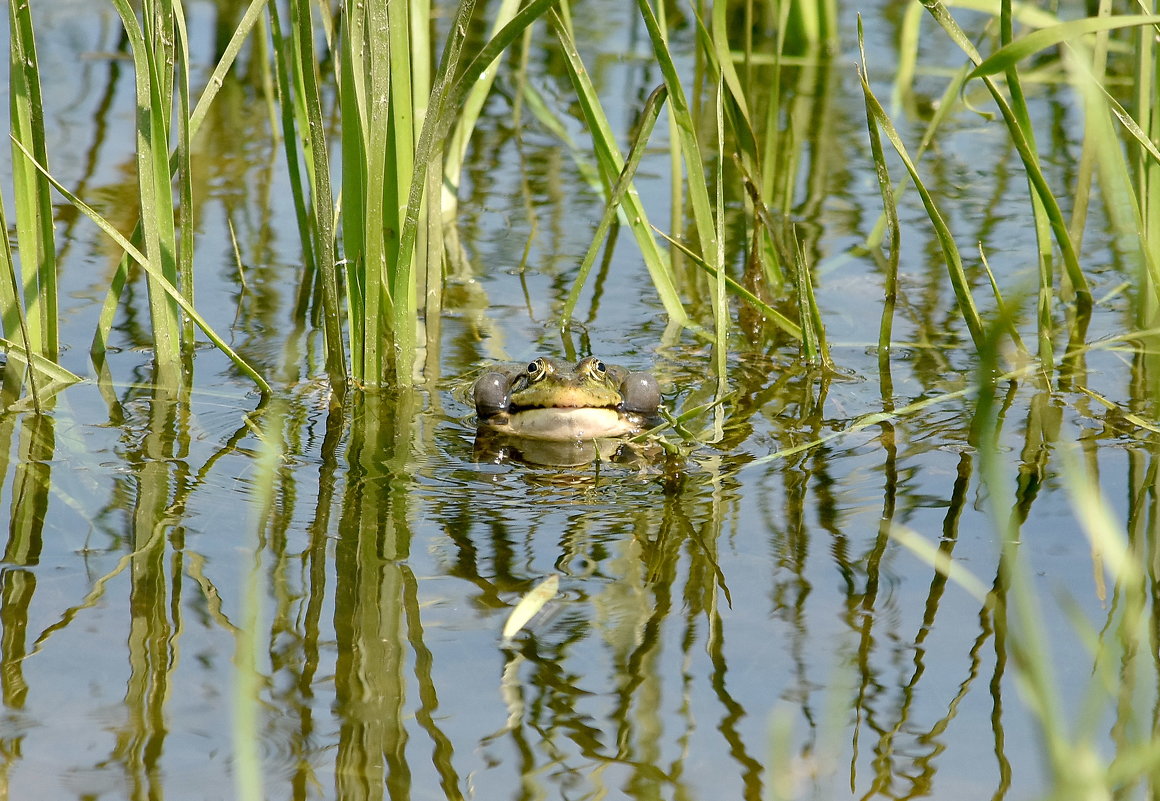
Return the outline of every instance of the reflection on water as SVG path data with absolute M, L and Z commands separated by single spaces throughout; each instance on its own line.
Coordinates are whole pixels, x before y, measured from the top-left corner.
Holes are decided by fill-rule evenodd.
M 728 401 L 684 422 L 711 443 L 687 447 L 688 456 L 532 453 L 516 442 L 480 443 L 469 409 L 432 374 L 460 376 L 487 360 L 570 349 L 545 322 L 567 292 L 572 270 L 603 207 L 565 160 L 555 139 L 531 123 L 515 137 L 508 107 L 497 100 L 468 173 L 451 293 L 430 381 L 416 392 L 356 394 L 335 410 L 318 384 L 319 344 L 300 305 L 297 234 L 277 224 L 293 214 L 253 99 L 253 69 L 225 86 L 204 138 L 199 303 L 249 360 L 282 379 L 283 417 L 250 395 L 215 351 L 198 351 L 192 367 L 198 389 L 177 395 L 150 388 L 149 354 L 135 351 L 145 299 L 124 310 L 103 379 L 62 392 L 49 415 L 0 414 L 1 501 L 9 514 L 0 579 L 0 784 L 9 798 L 233 798 L 246 703 L 252 704 L 268 799 L 512 799 L 1027 798 L 1044 789 L 1043 752 L 1019 677 L 1030 633 L 1048 634 L 1063 720 L 1091 719 L 1092 750 L 1108 758 L 1150 738 L 1157 680 L 1155 649 L 1134 649 L 1140 628 L 1154 633 L 1156 463 L 1151 435 L 1080 390 L 1089 384 L 1154 420 L 1150 356 L 1104 350 L 1066 360 L 1058 378 L 1025 373 L 1000 383 L 991 408 L 970 393 L 975 365 L 959 345 L 945 281 L 914 247 L 899 302 L 896 337 L 910 346 L 877 358 L 879 265 L 848 251 L 878 216 L 877 182 L 861 152 L 862 106 L 835 66 L 814 64 L 784 71 L 796 204 L 840 374 L 808 369 L 761 319 L 741 319 Z M 631 244 L 618 244 L 583 303 L 580 351 L 656 365 L 674 408 L 693 409 L 714 399 L 707 350 L 668 331 Z M 59 121 L 54 136 L 90 137 L 59 164 L 63 179 L 115 207 L 130 146 L 108 130 L 128 131 L 132 82 L 119 59 L 82 60 L 83 84 L 102 88 Z M 1107 490 L 1146 575 L 1116 580 L 1114 551 L 1085 539 L 1058 476 L 1068 454 Z M 629 97 L 623 126 L 658 77 L 621 54 L 636 52 L 632 32 L 601 22 L 622 12 L 607 2 L 577 20 L 578 39 L 600 49 L 604 91 Z M 85 342 L 103 296 L 93 278 L 108 252 L 78 227 L 67 235 L 65 341 Z M 1026 211 L 991 185 L 966 199 L 979 239 L 1019 257 Z M 560 575 L 560 593 L 529 629 L 505 644 L 499 634 L 512 606 L 548 574 Z M 282 430 L 269 514 L 260 509 L 262 433 Z M 78 47 L 94 54 L 118 50 L 85 15 L 106 19 L 91 3 L 76 9 Z M 983 483 L 980 436 L 994 426 L 1005 473 Z M 657 204 L 668 187 L 666 159 L 645 162 L 644 200 Z M 989 507 L 999 496 L 1019 538 L 1003 552 Z M 1025 588 L 1042 600 L 1041 633 L 1011 610 Z M 535 80 L 549 86 L 562 79 L 550 49 L 530 54 Z M 973 141 L 966 158 L 988 158 L 1003 185 L 1009 152 Z M 890 534 L 895 524 L 919 532 L 935 553 L 924 560 Z M 257 650 L 255 697 L 234 697 L 250 645 Z M 941 557 L 982 582 L 981 596 L 932 566 Z M 192 41 L 219 40 L 218 21 L 191 16 Z M 236 228 L 247 271 L 238 277 L 225 220 Z M 1116 330 L 1118 306 L 1096 310 L 1093 328 Z M 72 349 L 70 368 L 91 375 L 82 347 Z M 514 270 L 530 237 L 528 269 Z M 929 400 L 921 412 L 890 413 Z
M 970 421 L 971 403 L 959 402 L 953 414 L 890 423 L 758 468 L 739 452 L 700 452 L 679 485 L 640 470 L 590 467 L 584 480 L 553 481 L 557 469 L 473 460 L 470 428 L 434 418 L 423 395 L 356 395 L 349 409 L 319 412 L 312 398 L 291 403 L 285 425 L 292 449 L 278 470 L 269 524 L 259 528 L 252 508 L 257 428 L 221 426 L 222 399 L 147 393 L 122 404 L 122 426 L 99 426 L 73 416 L 5 418 L 11 517 L 3 576 L 4 760 L 8 786 L 48 798 L 95 788 L 119 796 L 230 797 L 234 715 L 230 689 L 247 581 L 259 580 L 266 591 L 258 630 L 261 755 L 270 798 L 768 797 L 787 783 L 797 796 L 972 796 L 1035 786 L 1034 746 L 1011 672 L 1006 575 L 980 504 L 977 460 L 946 422 Z M 1114 630 L 1129 586 L 1102 587 L 1048 477 L 1045 455 L 1078 420 L 1032 386 L 1014 385 L 1003 401 L 1029 416 L 1003 437 L 1013 455 L 1015 508 L 1042 593 L 1061 594 Z M 893 522 L 906 522 L 990 586 L 982 603 L 887 536 Z M 505 646 L 499 633 L 511 605 L 549 573 L 561 575 L 560 592 L 543 617 Z M 762 421 L 750 414 L 751 440 L 786 442 L 840 425 L 840 420 L 789 415 Z M 1146 458 L 1107 458 L 1140 475 L 1124 504 L 1138 515 L 1151 508 L 1155 466 Z M 1092 666 L 1072 656 L 1057 675 L 1063 692 L 1080 693 Z M 68 548 L 69 511 L 93 510 L 85 548 Z M 1125 678 L 1119 717 L 1126 733 L 1138 725 L 1135 681 Z M 774 712 L 790 722 L 789 740 L 778 741 L 769 727 Z M 86 448 L 59 445 L 56 428 L 80 432 Z M 1049 610 L 1054 635 L 1070 630 Z

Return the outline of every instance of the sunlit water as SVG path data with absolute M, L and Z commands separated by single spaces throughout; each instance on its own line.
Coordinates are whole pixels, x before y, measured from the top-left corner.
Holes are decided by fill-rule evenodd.
M 825 382 L 798 361 L 796 348 L 735 342 L 730 403 L 695 422 L 713 440 L 677 462 L 554 468 L 477 457 L 473 419 L 458 378 L 486 361 L 565 351 L 551 323 L 602 209 L 563 147 L 532 119 L 515 135 L 507 99 L 492 99 L 468 173 L 458 230 L 473 274 L 454 278 L 435 375 L 413 393 L 357 396 L 343 409 L 328 412 L 318 375 L 318 335 L 300 336 L 291 323 L 299 247 L 282 169 L 251 86 L 227 85 L 201 148 L 198 305 L 244 356 L 283 381 L 285 459 L 279 464 L 268 525 L 261 525 L 258 429 L 278 419 L 214 350 L 197 352 L 192 392 L 172 397 L 150 389 L 143 287 L 133 311 L 120 316 L 111 393 L 91 381 L 63 392 L 47 420 L 12 412 L 0 419 L 8 530 L 0 590 L 0 780 L 9 799 L 231 798 L 247 709 L 255 714 L 267 798 L 724 799 L 885 797 L 1030 798 L 1042 789 L 1043 748 L 1015 677 L 1007 611 L 986 604 L 888 535 L 890 523 L 908 526 L 1001 596 L 997 535 L 970 432 L 977 423 L 974 393 L 959 394 L 913 414 L 848 431 L 861 416 L 970 388 L 975 364 L 928 235 L 928 222 L 914 197 L 904 204 L 903 284 L 887 391 L 875 353 L 882 289 L 877 265 L 848 251 L 868 234 L 880 210 L 853 65 L 853 9 L 843 11 L 843 51 L 797 92 L 825 124 L 805 149 L 797 217 L 808 226 L 824 317 L 840 374 Z M 1093 670 L 1075 625 L 1116 626 L 1117 594 L 1071 511 L 1060 470 L 1063 451 L 1098 476 L 1115 510 L 1143 538 L 1154 524 L 1152 444 L 1072 385 L 1084 383 L 1127 403 L 1131 355 L 1096 350 L 1065 381 L 1027 376 L 997 385 L 1001 451 L 1031 586 L 1040 600 L 1064 719 L 1074 719 Z M 96 3 L 38 3 L 53 169 L 114 219 L 132 177 L 132 75 L 128 63 L 108 57 L 119 47 L 114 13 Z M 672 340 L 629 235 L 622 232 L 607 273 L 585 296 L 569 345 L 636 368 L 654 366 L 674 410 L 712 399 L 710 351 L 689 333 Z M 1008 285 L 1033 279 L 1033 243 L 1021 181 L 1000 131 L 964 114 L 942 145 L 960 172 L 936 179 L 963 243 L 980 241 Z M 621 3 L 587 4 L 576 25 L 593 73 L 622 133 L 659 76 Z M 63 206 L 66 365 L 92 378 L 86 350 L 116 253 Z M 561 590 L 544 615 L 506 644 L 499 633 L 518 598 L 553 573 Z M 668 159 L 646 160 L 640 187 L 658 225 L 667 218 Z M 872 8 L 866 15 L 873 77 L 889 81 L 892 30 Z M 189 23 L 202 71 L 210 64 L 215 6 L 191 3 Z M 538 50 L 532 68 L 541 92 L 567 98 L 566 81 Z M 1106 707 L 1096 748 L 1141 736 Z M 257 651 L 258 697 L 235 693 L 240 653 Z M 1090 339 L 1123 328 L 1115 298 L 1097 309 Z M 1037 115 L 1076 116 L 1062 97 L 1034 97 Z M 240 284 L 224 220 L 237 228 L 247 281 Z M 1091 259 L 1111 259 L 1096 234 L 1085 243 Z M 1112 264 L 1097 297 L 1123 280 Z M 1139 691 L 1136 707 L 1145 719 L 1155 698 Z

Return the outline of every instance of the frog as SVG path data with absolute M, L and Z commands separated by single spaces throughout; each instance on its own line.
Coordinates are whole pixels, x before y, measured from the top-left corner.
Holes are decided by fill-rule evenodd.
M 501 365 L 488 368 L 473 384 L 473 397 L 480 425 L 517 438 L 560 442 L 610 439 L 638 434 L 657 419 L 661 398 L 658 382 L 650 372 L 636 371 L 589 356 L 574 363 L 541 355 L 525 365 Z

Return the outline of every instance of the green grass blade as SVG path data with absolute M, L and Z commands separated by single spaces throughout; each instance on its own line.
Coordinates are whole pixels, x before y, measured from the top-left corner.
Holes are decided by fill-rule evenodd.
M 405 387 L 412 385 L 416 337 L 417 303 L 414 275 L 414 261 L 416 245 L 421 236 L 419 222 L 425 208 L 428 167 L 433 162 L 441 164 L 444 140 L 450 127 L 450 113 L 449 100 L 476 0 L 461 0 L 451 25 L 448 39 L 445 43 L 418 140 L 407 154 L 408 175 L 405 181 L 401 173 L 397 182 L 397 206 L 402 212 L 397 255 L 392 267 L 391 278 L 393 312 L 391 322 L 394 338 L 394 371 L 396 383 Z M 437 199 L 429 198 L 426 203 L 438 203 Z
M 299 314 L 305 313 L 318 270 L 310 212 L 308 206 L 308 178 L 303 177 L 303 159 L 297 148 L 299 118 L 300 94 L 291 88 L 295 85 L 291 74 L 293 44 L 284 36 L 277 4 L 269 6 L 269 26 L 274 62 L 274 81 L 280 101 L 277 105 L 282 142 L 301 249 L 302 272 L 297 307 Z
M 428 160 L 441 160 L 441 148 L 435 148 L 419 160 L 417 134 L 424 120 L 416 118 L 417 100 L 412 82 L 411 60 L 430 59 L 429 53 L 413 53 L 408 3 L 390 2 L 386 4 L 387 28 L 377 46 L 386 45 L 389 56 L 388 70 L 390 105 L 381 118 L 371 120 L 372 131 L 381 124 L 384 141 L 382 168 L 385 175 L 383 190 L 383 222 L 392 234 L 383 243 L 383 266 L 389 265 L 386 290 L 390 298 L 389 317 L 383 322 L 393 330 L 396 377 L 400 368 L 410 374 L 410 357 L 414 352 L 416 310 L 417 298 L 413 265 L 417 236 L 405 244 L 397 234 L 402 232 L 407 214 L 411 187 L 423 180 Z M 476 0 L 461 2 L 455 28 L 450 33 L 439 74 L 448 78 L 457 67 L 466 28 Z M 426 200 L 421 193 L 414 211 L 418 220 Z M 368 302 L 371 294 L 369 272 L 375 269 L 375 263 L 368 258 Z M 377 158 L 370 152 L 368 158 L 373 175 Z M 382 368 L 371 374 L 376 382 L 383 379 Z M 374 309 L 368 305 L 368 318 L 375 323 Z M 400 365 L 399 351 L 405 351 L 406 356 Z M 380 330 L 380 339 L 385 338 L 387 330 Z
M 763 301 L 726 272 L 724 279 L 726 287 L 729 291 L 749 304 L 766 318 L 795 339 L 801 339 L 803 335 L 800 327 L 779 311 Z M 711 279 L 716 281 L 719 273 L 705 262 L 701 256 L 684 244 L 656 228 L 657 234 L 663 238 L 675 249 L 679 251 Z
M 1025 127 L 990 76 L 983 75 L 982 79 L 1000 111 L 1008 130 L 1009 135 L 1019 154 L 1030 181 L 1046 212 L 1047 218 L 1061 253 L 1067 275 L 1075 290 L 1081 311 L 1090 308 L 1091 295 L 1086 278 L 1079 264 L 1078 257 L 1060 207 L 1044 176 L 1029 136 L 1029 128 Z M 950 14 L 945 5 L 937 0 L 932 0 L 923 4 L 952 40 L 976 64 L 982 63 L 983 59 L 965 33 Z
M 38 358 L 50 364 L 54 363 L 40 356 L 32 346 L 32 338 L 25 318 L 18 278 L 9 240 L 6 234 L 0 245 L 0 302 L 4 315 L 4 332 L 10 336 L 19 335 L 24 347 L 19 347 L 5 341 L 8 350 L 19 350 L 28 369 L 27 377 L 34 408 L 41 412 L 40 394 L 37 377 L 32 369 Z M 18 383 L 24 376 L 18 374 L 11 362 L 4 372 L 3 381 L 4 396 L 18 392 Z M 0 197 L 0 231 L 8 231 L 2 197 Z
M 866 78 L 866 66 L 862 63 L 859 75 L 867 108 L 877 126 L 885 133 L 910 175 L 935 229 L 936 236 L 944 253 L 949 276 L 960 310 L 976 348 L 982 347 L 985 341 L 983 326 L 976 307 L 957 246 L 947 224 L 929 192 L 926 188 L 899 135 L 892 122 L 873 93 Z
M 470 86 L 468 93 L 462 100 L 462 107 L 448 141 L 443 170 L 444 176 L 440 209 L 443 216 L 452 217 L 457 207 L 457 191 L 472 132 L 479 119 L 484 104 L 493 85 L 496 73 L 489 64 Z M 519 0 L 503 0 L 495 11 L 491 34 L 493 40 L 515 16 L 519 8 Z
M 168 143 L 169 103 L 172 97 L 164 91 L 168 81 L 163 67 L 168 57 L 156 51 L 166 36 L 163 11 L 150 2 L 145 3 L 142 13 L 145 24 L 143 29 L 127 0 L 113 0 L 130 43 L 136 81 L 138 182 L 141 207 L 141 222 L 147 258 L 165 282 L 172 286 L 177 285 L 176 240 Z M 173 302 L 151 272 L 148 279 L 149 301 L 158 383 L 177 386 L 181 380 L 180 353 L 180 320 Z
M 706 260 L 716 261 L 718 251 L 714 217 L 704 165 L 701 156 L 701 146 L 696 133 L 696 125 L 685 94 L 683 84 L 670 52 L 666 38 L 648 0 L 637 0 L 637 4 L 649 35 L 655 57 L 669 91 L 671 107 L 677 123 L 677 134 L 680 139 L 685 162 L 689 197 L 698 234 L 702 253 Z M 723 268 L 723 265 L 712 264 L 716 268 Z
M 874 163 L 885 215 L 886 231 L 889 235 L 886 272 L 883 277 L 885 297 L 879 329 L 878 358 L 880 373 L 884 375 L 890 363 L 890 349 L 892 340 L 893 316 L 897 298 L 897 279 L 900 244 L 900 229 L 893 187 L 886 162 L 879 129 L 869 99 L 865 98 L 867 123 L 872 159 Z M 863 38 L 862 19 L 859 14 L 857 22 L 860 63 L 865 74 L 866 68 Z
M 195 137 L 211 105 L 224 83 L 225 77 L 232 67 L 243 45 L 254 27 L 262 18 L 262 13 L 271 0 L 252 0 L 248 6 L 221 55 L 189 118 L 188 126 L 190 139 Z
M 650 95 L 638 123 L 637 134 L 630 150 L 628 159 L 613 188 L 601 219 L 597 227 L 590 245 L 581 263 L 572 287 L 564 305 L 559 323 L 562 330 L 567 328 L 579 299 L 581 292 L 606 236 L 620 208 L 622 200 L 629 189 L 667 96 L 667 89 L 662 85 Z
M 178 286 L 191 304 L 195 304 L 195 284 L 193 270 L 193 258 L 194 246 L 193 236 L 195 212 L 194 206 L 189 124 L 191 91 L 189 76 L 189 40 L 181 2 L 173 3 L 175 55 L 177 95 L 177 113 L 176 118 L 177 146 L 173 154 L 173 158 L 182 214 L 179 239 L 176 243 L 178 256 L 177 263 Z M 191 348 L 194 340 L 194 323 L 186 316 L 182 316 L 181 342 Z
M 1160 25 L 1160 15 L 1130 15 L 1110 17 L 1092 17 L 1066 22 L 1029 33 L 1005 45 L 982 61 L 969 74 L 967 80 L 1007 72 L 1019 62 L 1041 51 L 1092 33 L 1131 27 Z
M 365 362 L 368 318 L 366 280 L 371 277 L 377 290 L 372 293 L 377 310 L 382 267 L 378 258 L 374 262 L 378 269 L 369 277 L 366 270 L 368 226 L 382 226 L 382 171 L 371 173 L 366 162 L 373 154 L 366 140 L 371 129 L 366 98 L 367 68 L 371 55 L 366 52 L 366 14 L 359 11 L 366 6 L 356 6 L 347 16 L 342 36 L 339 89 L 339 103 L 342 114 L 341 147 L 342 173 L 341 194 L 344 212 L 341 219 L 343 258 L 347 280 L 345 292 L 351 375 L 362 382 L 368 373 Z M 368 182 L 377 181 L 378 193 L 368 198 Z M 385 141 L 377 143 L 380 152 L 385 151 Z
M 30 351 L 56 361 L 59 348 L 55 239 L 53 229 L 53 215 L 49 185 L 29 161 L 18 156 L 14 147 L 12 169 L 17 238 L 22 276 L 18 305 L 5 308 L 26 309 L 21 325 Z M 16 143 L 33 154 L 36 160 L 47 164 L 47 155 L 42 95 L 39 79 L 39 68 L 30 3 L 10 2 L 9 6 L 10 44 L 9 90 L 11 135 Z M 14 321 L 5 316 L 5 332 L 15 332 Z
M 118 231 L 114 226 L 63 186 L 44 169 L 42 165 L 37 164 L 37 168 L 44 174 L 54 188 L 59 192 L 78 210 L 90 219 L 121 247 L 148 275 L 197 325 L 210 340 L 231 359 L 241 372 L 251 378 L 262 392 L 270 392 L 271 388 L 264 378 L 238 355 L 209 325 L 176 287 L 167 280 L 162 270 Z M 23 151 L 31 160 L 31 153 Z
M 318 61 L 315 55 L 315 35 L 309 0 L 291 0 L 292 55 L 298 102 L 302 104 L 307 124 L 301 135 L 311 188 L 310 207 L 310 226 L 321 284 L 323 330 L 325 338 L 325 365 L 332 388 L 340 396 L 345 393 L 347 382 L 346 352 L 343 340 L 335 245 L 334 203 L 330 177 L 330 165 L 327 147 L 327 134 L 323 119 Z
M 565 57 L 565 63 L 577 94 L 578 104 L 593 141 L 593 148 L 604 185 L 611 188 L 625 165 L 607 119 L 600 105 L 597 93 L 582 62 L 570 32 L 561 17 L 553 12 L 551 19 Z M 680 325 L 687 325 L 689 321 L 661 252 L 652 233 L 648 218 L 635 187 L 630 187 L 622 199 L 623 219 L 632 231 L 659 297 L 671 320 Z

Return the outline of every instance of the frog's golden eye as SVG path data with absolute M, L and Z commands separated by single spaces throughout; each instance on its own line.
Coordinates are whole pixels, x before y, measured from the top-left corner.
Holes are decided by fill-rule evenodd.
M 603 362 L 599 360 L 592 361 L 592 370 L 598 375 L 604 375 L 607 371 L 607 367 Z
M 528 364 L 526 371 L 529 378 L 535 380 L 544 376 L 548 371 L 548 366 L 546 362 L 543 358 L 537 358 Z

